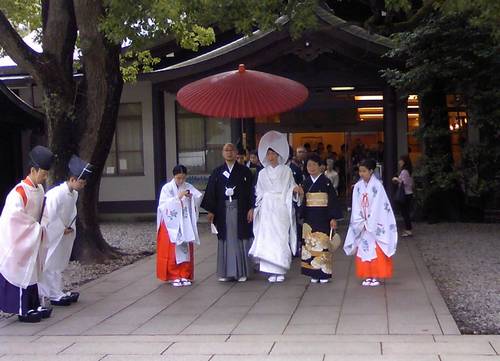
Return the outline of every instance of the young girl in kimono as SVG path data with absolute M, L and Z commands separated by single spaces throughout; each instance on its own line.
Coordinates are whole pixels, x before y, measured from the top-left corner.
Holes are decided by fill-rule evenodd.
M 176 165 L 173 170 L 174 178 L 162 187 L 157 214 L 157 277 L 162 280 L 171 282 L 174 287 L 185 286 L 190 286 L 194 278 L 194 244 L 199 244 L 199 237 L 197 227 L 197 222 L 202 195 L 196 188 L 186 182 L 187 170 L 184 165 Z
M 362 286 L 379 286 L 381 283 L 380 279 L 392 278 L 392 257 L 396 251 L 398 234 L 394 214 L 382 183 L 373 174 L 376 167 L 375 160 L 368 159 L 361 162 L 359 166 L 359 174 L 360 178 L 353 188 L 351 220 L 344 246 L 344 250 L 347 255 L 355 255 L 356 276 L 362 280 Z
M 301 265 L 301 274 L 311 277 L 311 283 L 328 283 L 332 277 L 333 259 L 331 239 L 332 232 L 337 229 L 337 219 L 342 218 L 342 213 L 337 198 L 335 189 L 331 181 L 322 173 L 320 168 L 321 158 L 316 154 L 312 154 L 307 161 L 307 169 L 308 175 L 303 183 L 303 188 L 305 195 L 305 199 L 302 206 L 302 216 L 304 220 L 302 237 L 303 237 L 301 256 L 302 260 Z

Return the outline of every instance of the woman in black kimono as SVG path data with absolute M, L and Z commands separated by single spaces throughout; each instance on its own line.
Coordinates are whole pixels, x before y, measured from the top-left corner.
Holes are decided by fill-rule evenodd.
M 305 193 L 302 208 L 302 216 L 304 220 L 302 237 L 303 237 L 301 257 L 301 274 L 311 277 L 311 283 L 327 283 L 332 277 L 333 255 L 330 251 L 332 247 L 330 236 L 337 227 L 337 219 L 342 218 L 342 214 L 335 190 L 329 179 L 320 170 L 321 159 L 318 155 L 314 154 L 309 157 L 307 164 L 307 170 L 309 174 L 305 179 L 302 185 Z

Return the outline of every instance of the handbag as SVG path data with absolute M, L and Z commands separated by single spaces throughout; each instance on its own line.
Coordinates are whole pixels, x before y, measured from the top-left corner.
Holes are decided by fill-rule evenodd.
M 404 203 L 405 201 L 406 196 L 404 186 L 404 182 L 400 182 L 398 186 L 394 195 L 394 200 L 399 203 Z
M 342 242 L 340 235 L 336 232 L 333 235 L 333 229 L 330 230 L 330 235 L 329 240 L 330 244 L 329 251 L 332 252 L 339 248 Z

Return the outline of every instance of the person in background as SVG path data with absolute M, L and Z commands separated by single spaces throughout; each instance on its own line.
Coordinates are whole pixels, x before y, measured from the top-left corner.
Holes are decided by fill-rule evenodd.
M 304 164 L 298 161 L 299 157 L 299 151 L 304 154 L 305 154 L 305 149 L 302 147 L 297 148 L 297 156 L 293 157 L 293 150 L 291 146 L 289 148 L 290 155 L 287 163 L 291 170 L 295 183 L 300 186 L 304 180 L 304 175 L 303 170 Z M 297 240 L 300 240 L 302 236 L 302 226 L 300 218 L 300 209 L 297 202 L 293 202 L 295 212 L 297 235 Z M 298 257 L 301 250 L 300 242 L 297 242 L 297 246 L 293 256 Z M 300 156 L 302 158 L 302 154 Z
M 253 178 L 253 182 L 254 186 L 256 184 L 259 172 L 264 168 L 261 163 L 256 150 L 253 150 L 249 152 L 249 160 L 246 164 L 247 166 L 250 170 L 252 174 Z
M 263 167 L 258 156 L 258 154 L 257 150 L 254 149 L 249 152 L 249 160 L 247 163 L 247 167 L 250 168 L 262 169 Z
M 334 169 L 334 160 L 332 159 L 327 159 L 326 162 L 326 170 L 324 171 L 324 175 L 328 178 L 335 190 L 336 194 L 338 194 L 339 176 L 338 172 Z
M 293 161 L 301 170 L 304 177 L 307 173 L 306 164 L 308 153 L 305 147 L 304 146 L 300 146 L 296 148 L 295 158 L 294 156 Z
M 320 169 L 321 174 L 325 174 L 324 173 L 326 170 L 326 162 L 322 159 L 321 158 Z
M 328 144 L 326 148 L 326 159 L 333 159 L 333 154 L 334 154 L 332 145 L 330 144 Z
M 392 180 L 395 184 L 401 185 L 401 183 L 404 187 L 405 198 L 403 203 L 399 203 L 399 207 L 404 221 L 405 227 L 405 231 L 400 235 L 403 237 L 408 237 L 413 235 L 412 230 L 411 216 L 410 215 L 413 198 L 413 188 L 414 182 L 412 176 L 412 163 L 408 155 L 404 155 L 399 158 L 398 164 L 400 169 L 399 177 L 393 177 Z
M 346 192 L 346 186 L 347 186 L 346 182 L 347 178 L 346 171 L 346 161 L 348 156 L 346 152 L 347 152 L 347 147 L 344 143 L 340 146 L 341 151 L 336 162 L 335 163 L 334 167 L 337 171 L 339 175 L 339 180 L 338 191 L 339 195 L 344 195 Z
M 241 165 L 246 165 L 246 154 L 245 150 L 241 149 L 242 150 L 238 150 L 236 157 L 236 161 Z
M 352 209 L 349 227 L 344 246 L 344 250 L 347 255 L 354 255 L 357 278 L 363 279 L 362 286 L 379 286 L 382 279 L 391 278 L 393 273 L 392 258 L 396 251 L 398 236 L 394 214 L 382 183 L 373 174 L 377 163 L 373 159 L 362 160 L 359 166 L 359 173 L 360 179 L 354 186 L 352 198 Z
M 317 149 L 313 151 L 319 155 L 322 160 L 326 159 L 326 153 L 324 144 L 321 142 L 320 141 L 317 145 Z

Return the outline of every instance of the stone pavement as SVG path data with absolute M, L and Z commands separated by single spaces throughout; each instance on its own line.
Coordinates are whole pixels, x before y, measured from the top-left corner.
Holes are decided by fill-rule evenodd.
M 203 244 L 196 250 L 196 282 L 192 287 L 176 288 L 155 279 L 155 256 L 130 265 L 83 286 L 80 301 L 72 306 L 56 308 L 51 318 L 38 324 L 21 324 L 12 318 L 0 320 L 0 361 L 15 360 L 62 360 L 95 361 L 99 360 L 236 361 L 273 360 L 311 361 L 500 361 L 500 336 L 461 336 L 436 286 L 411 240 L 401 242 L 394 260 L 395 277 L 382 287 L 364 289 L 354 277 L 352 258 L 346 256 L 339 250 L 335 253 L 334 282 L 325 285 L 311 284 L 300 274 L 297 259 L 285 283 L 270 285 L 261 274 L 246 283 L 218 283 L 215 274 L 216 241 L 203 224 Z

